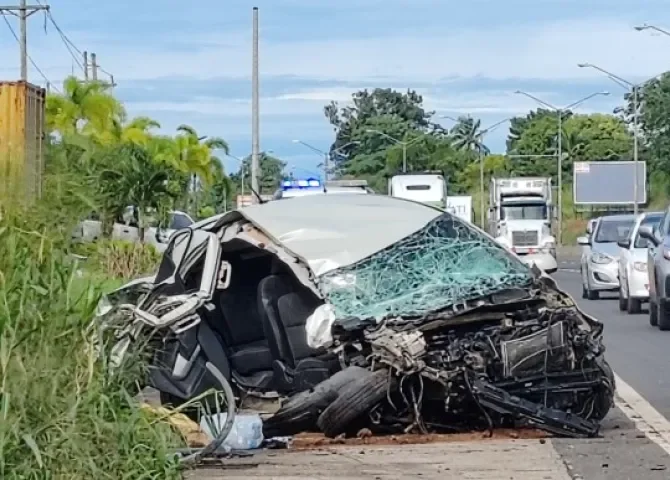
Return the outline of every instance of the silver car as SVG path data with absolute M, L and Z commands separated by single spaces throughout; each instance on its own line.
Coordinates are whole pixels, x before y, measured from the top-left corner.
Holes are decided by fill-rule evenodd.
M 658 326 L 660 330 L 670 330 L 670 207 L 668 207 L 659 223 L 654 227 L 646 226 L 640 227 L 640 236 L 650 241 L 650 246 L 648 250 L 647 267 L 647 272 L 649 276 L 649 321 L 652 326 Z
M 592 234 L 587 237 L 581 237 L 577 239 L 579 244 L 585 247 L 581 255 L 580 271 L 582 279 L 582 297 L 594 300 L 599 298 L 600 292 L 607 291 L 618 291 L 620 286 L 618 272 L 618 258 L 620 254 L 620 248 L 617 242 L 626 239 L 635 221 L 635 216 L 631 214 L 615 215 L 600 217 L 594 227 Z

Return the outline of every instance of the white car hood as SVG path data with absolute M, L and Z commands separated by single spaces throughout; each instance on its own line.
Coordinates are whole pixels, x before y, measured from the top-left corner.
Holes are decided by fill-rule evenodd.
M 214 229 L 232 221 L 240 215 L 246 218 L 283 246 L 306 261 L 315 275 L 320 276 L 335 269 L 355 263 L 391 245 L 424 227 L 427 223 L 445 213 L 417 202 L 378 195 L 339 194 L 331 196 L 327 195 L 304 196 L 245 207 L 225 215 L 218 221 Z

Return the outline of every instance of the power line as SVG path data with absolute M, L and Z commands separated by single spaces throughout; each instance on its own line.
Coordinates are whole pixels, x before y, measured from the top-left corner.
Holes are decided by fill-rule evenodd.
M 59 35 L 63 43 L 77 65 L 78 65 L 83 71 L 84 67 L 80 60 L 82 53 L 78 48 L 68 37 L 59 26 L 56 22 L 52 15 L 50 11 L 46 11 L 46 16 L 54 27 Z
M 52 83 L 48 78 L 42 71 L 35 62 L 30 55 L 27 55 L 27 58 L 31 64 L 35 69 L 42 77 L 46 83 L 59 93 L 60 92 Z M 12 34 L 16 41 L 20 44 L 20 40 L 16 32 L 7 18 L 5 14 L 2 14 L 2 18 Z

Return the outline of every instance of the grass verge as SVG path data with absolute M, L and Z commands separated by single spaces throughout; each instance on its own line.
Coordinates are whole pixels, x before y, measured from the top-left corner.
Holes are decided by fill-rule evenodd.
M 181 439 L 166 422 L 139 408 L 124 386 L 138 375 L 137 370 L 123 372 L 118 376 L 109 376 L 101 369 L 85 332 L 103 288 L 112 289 L 118 284 L 100 285 L 95 278 L 80 278 L 76 262 L 72 261 L 56 238 L 43 234 L 50 229 L 33 230 L 40 222 L 25 222 L 26 214 L 13 217 L 6 213 L 0 221 L 0 479 L 166 479 L 179 478 L 178 466 L 169 455 L 170 450 L 181 443 Z

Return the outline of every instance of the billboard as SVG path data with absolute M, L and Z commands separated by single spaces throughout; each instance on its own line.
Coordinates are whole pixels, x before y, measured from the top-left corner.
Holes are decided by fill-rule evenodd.
M 582 205 L 621 206 L 634 204 L 634 185 L 635 161 L 595 161 L 593 162 L 575 162 L 573 168 L 573 196 L 575 205 Z M 637 161 L 637 204 L 643 204 L 647 202 L 647 178 L 646 161 Z

